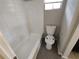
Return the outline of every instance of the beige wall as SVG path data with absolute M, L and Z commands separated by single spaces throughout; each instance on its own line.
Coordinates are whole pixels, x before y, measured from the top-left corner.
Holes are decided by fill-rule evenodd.
M 67 45 L 69 40 L 70 40 L 74 27 L 75 27 L 78 20 L 77 17 L 78 9 L 77 11 L 78 7 L 77 9 L 78 3 L 77 4 L 78 0 L 68 0 L 67 4 L 66 9 L 63 20 L 62 25 L 60 36 L 59 45 L 59 51 L 62 53 L 64 53 L 64 51 Z
M 59 32 L 60 26 L 61 21 L 62 23 L 62 18 L 63 14 L 61 10 L 56 10 L 52 11 L 45 11 L 44 22 L 45 22 L 45 26 L 48 24 L 56 25 L 57 26 L 57 30 L 56 34 L 60 33 Z
M 44 21 L 45 25 L 44 23 L 45 27 L 46 25 L 47 24 L 52 24 L 57 26 L 57 28 L 56 34 L 58 35 L 60 30 L 62 19 L 64 13 L 66 2 L 66 0 L 64 0 L 61 8 L 57 10 L 51 10 L 45 11 L 44 16 Z

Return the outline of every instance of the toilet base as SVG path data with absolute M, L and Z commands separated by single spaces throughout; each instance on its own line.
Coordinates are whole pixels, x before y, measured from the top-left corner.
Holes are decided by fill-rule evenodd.
M 52 45 L 46 44 L 46 48 L 47 50 L 51 50 L 52 49 Z

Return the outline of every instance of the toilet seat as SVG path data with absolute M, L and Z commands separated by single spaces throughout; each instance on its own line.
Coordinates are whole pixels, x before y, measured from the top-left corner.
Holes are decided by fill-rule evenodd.
M 46 46 L 47 50 L 51 50 L 52 48 L 52 46 L 55 42 L 55 38 L 53 36 L 49 36 L 49 35 L 45 37 Z
M 46 35 L 45 40 L 46 43 L 51 45 L 54 44 L 55 40 L 56 39 L 52 36 L 47 36 Z

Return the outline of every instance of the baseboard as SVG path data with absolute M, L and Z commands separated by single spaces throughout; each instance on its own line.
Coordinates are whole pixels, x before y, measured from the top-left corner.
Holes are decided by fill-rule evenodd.
M 58 55 L 60 55 L 62 59 L 67 59 L 69 58 L 63 55 L 63 54 L 59 49 L 58 47 Z
M 62 57 L 62 52 L 59 51 L 59 48 L 58 51 L 58 55 L 61 55 Z
M 68 57 L 62 55 L 62 57 L 61 55 L 62 59 L 68 59 Z
M 58 51 L 58 55 L 62 56 L 62 52 L 60 51 L 59 46 L 57 47 Z

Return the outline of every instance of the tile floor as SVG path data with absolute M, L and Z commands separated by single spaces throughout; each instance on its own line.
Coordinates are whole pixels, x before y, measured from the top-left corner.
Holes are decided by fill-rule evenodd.
M 69 56 L 69 59 L 79 59 L 79 53 L 75 52 L 71 52 Z
M 0 59 L 4 59 L 2 55 L 0 55 Z
M 37 56 L 37 59 L 61 59 L 61 57 L 57 54 L 57 50 L 56 46 L 53 46 L 53 49 L 49 51 L 49 50 L 46 49 L 45 44 L 42 44 L 39 52 Z

